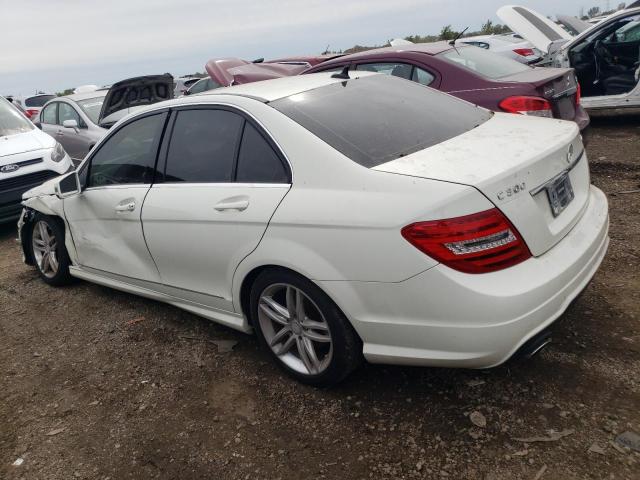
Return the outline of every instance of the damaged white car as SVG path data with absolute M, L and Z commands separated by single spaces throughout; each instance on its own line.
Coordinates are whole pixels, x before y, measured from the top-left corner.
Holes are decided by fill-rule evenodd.
M 634 107 L 640 107 L 640 7 L 622 10 L 607 17 L 596 25 L 583 31 L 575 37 L 544 16 L 526 7 L 511 5 L 499 8 L 497 14 L 511 29 L 534 44 L 540 50 L 546 53 L 546 58 L 541 61 L 555 67 L 573 67 L 581 86 L 581 104 L 588 109 Z
M 118 122 L 90 153 L 77 171 L 27 192 L 19 230 L 26 263 L 36 266 L 43 281 L 56 286 L 76 277 L 168 303 L 245 332 L 253 331 L 281 368 L 301 381 L 318 385 L 335 383 L 346 377 L 363 359 L 378 363 L 483 368 L 498 365 L 518 352 L 532 354 L 548 342 L 548 329 L 592 279 L 608 247 L 608 212 L 606 196 L 590 183 L 588 161 L 576 123 L 559 120 L 495 113 L 413 82 L 386 75 L 344 69 L 338 73 L 320 73 L 247 84 L 155 104 Z

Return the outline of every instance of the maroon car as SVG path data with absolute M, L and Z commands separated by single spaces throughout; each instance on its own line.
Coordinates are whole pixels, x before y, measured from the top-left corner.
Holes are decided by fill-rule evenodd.
M 339 57 L 319 64 L 302 72 L 303 74 L 327 71 L 338 71 L 347 66 L 351 69 L 373 71 L 392 75 L 415 81 L 492 110 L 572 120 L 583 130 L 589 123 L 589 116 L 580 104 L 580 88 L 572 68 L 553 68 L 531 67 L 510 59 L 473 46 L 453 46 L 447 42 L 437 42 L 381 48 Z

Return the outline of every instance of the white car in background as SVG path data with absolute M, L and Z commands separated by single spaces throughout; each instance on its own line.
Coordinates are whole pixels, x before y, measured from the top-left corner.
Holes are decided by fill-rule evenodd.
M 497 14 L 510 28 L 528 40 L 546 55 L 541 64 L 556 67 L 573 67 L 581 87 L 581 104 L 588 109 L 632 107 L 640 107 L 640 7 L 625 9 L 608 16 L 595 25 L 574 36 L 544 16 L 526 7 L 515 5 L 510 5 L 499 8 Z
M 247 333 L 253 331 L 282 368 L 299 380 L 318 385 L 339 382 L 364 359 L 378 363 L 484 368 L 502 363 L 518 352 L 533 353 L 548 341 L 547 330 L 591 280 L 608 247 L 608 212 L 606 196 L 590 184 L 588 163 L 577 125 L 566 121 L 491 112 L 417 83 L 373 72 L 340 72 L 295 76 L 225 88 L 156 104 L 119 121 L 90 153 L 77 171 L 27 192 L 19 229 L 26 262 L 35 265 L 43 281 L 56 286 L 76 277 L 166 302 Z
M 70 159 L 60 144 L 51 137 L 37 129 L 21 112 L 5 99 L 0 96 L 0 224 L 16 220 L 22 209 L 21 202 L 23 193 L 47 180 L 69 171 L 72 166 Z
M 462 37 L 454 42 L 457 44 L 464 44 L 476 46 L 515 60 L 521 63 L 530 64 L 541 60 L 542 54 L 528 42 L 509 34 L 502 35 L 487 35 L 468 37 Z M 404 45 L 413 45 L 414 43 L 405 39 L 397 38 L 390 41 L 390 45 L 396 47 Z
M 14 97 L 14 102 L 16 102 L 24 109 L 26 117 L 32 120 L 37 119 L 43 106 L 49 101 L 57 96 L 52 94 L 46 94 L 42 93 L 36 95 L 18 98 Z
M 542 59 L 542 54 L 529 42 L 522 39 L 509 35 L 480 35 L 482 36 L 464 37 L 459 39 L 456 43 L 460 43 L 472 45 L 489 50 L 494 53 L 508 57 L 521 63 L 530 64 L 537 62 Z

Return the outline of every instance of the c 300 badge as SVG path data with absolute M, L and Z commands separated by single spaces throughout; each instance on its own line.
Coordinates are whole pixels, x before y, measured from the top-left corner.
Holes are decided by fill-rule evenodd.
M 498 200 L 502 201 L 509 198 L 513 197 L 518 194 L 526 190 L 526 182 L 522 182 L 513 185 L 509 187 L 504 190 L 498 192 L 497 195 Z

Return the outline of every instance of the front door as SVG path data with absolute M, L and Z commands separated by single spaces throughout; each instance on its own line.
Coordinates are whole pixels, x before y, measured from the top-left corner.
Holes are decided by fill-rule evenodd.
M 89 149 L 90 140 L 86 134 L 86 127 L 77 111 L 70 104 L 60 101 L 58 109 L 58 130 L 56 138 L 63 146 L 71 158 L 77 163 L 83 159 Z M 65 120 L 74 120 L 77 125 L 76 129 L 63 126 Z
M 167 114 L 163 112 L 136 118 L 120 127 L 103 142 L 83 167 L 84 188 L 81 194 L 64 199 L 64 209 L 81 266 L 140 280 L 160 282 L 160 277 L 145 242 L 140 218 L 143 204 L 153 180 L 158 149 Z
M 193 292 L 207 295 L 210 306 L 229 311 L 233 310 L 231 290 L 233 275 L 238 264 L 257 247 L 277 206 L 290 188 L 290 172 L 286 161 L 266 134 L 255 124 L 236 111 L 225 109 L 192 107 L 173 112 L 173 127 L 165 162 L 160 161 L 157 175 L 165 181 L 154 184 L 147 195 L 142 213 L 142 220 L 146 241 L 165 285 L 182 290 L 184 298 Z

